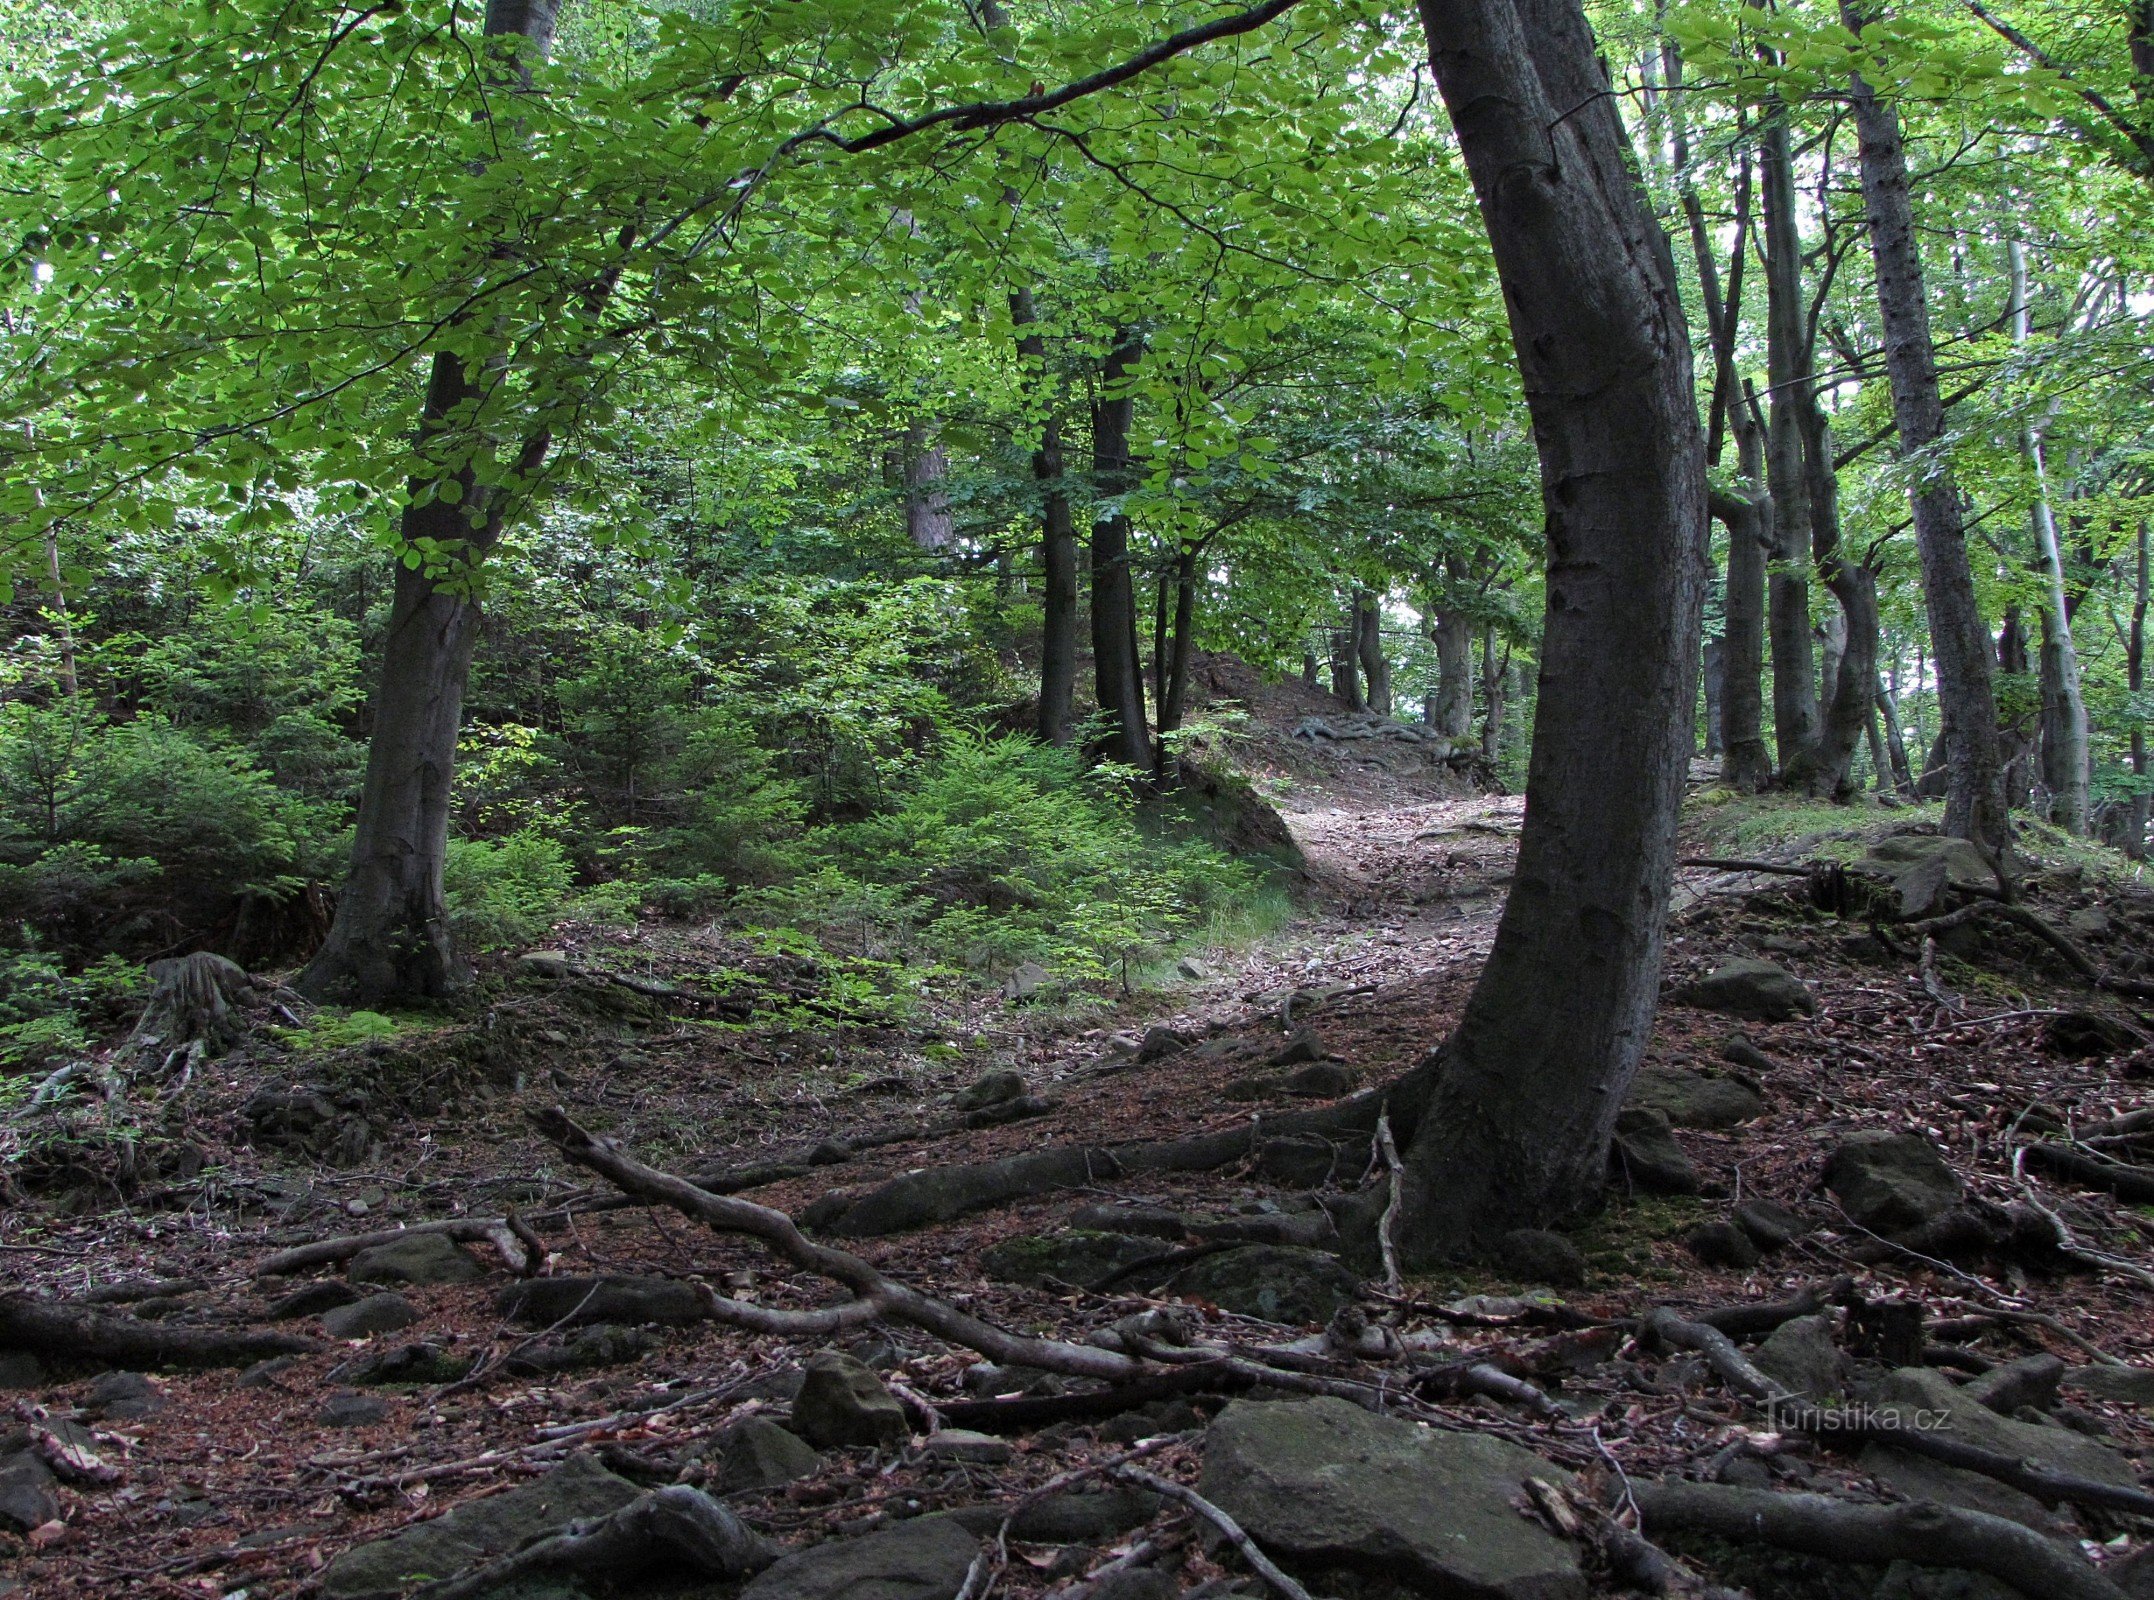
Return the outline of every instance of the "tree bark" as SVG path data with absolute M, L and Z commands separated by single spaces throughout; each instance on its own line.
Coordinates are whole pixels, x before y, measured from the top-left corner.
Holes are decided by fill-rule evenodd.
M 1915 782 L 1910 766 L 1905 738 L 1898 711 L 1897 697 L 1880 678 L 1876 690 L 1877 706 L 1882 719 L 1892 780 L 1901 796 L 1912 799 L 1915 794 Z
M 1091 531 L 1092 631 L 1097 699 L 1106 728 L 1105 753 L 1112 760 L 1156 777 L 1146 719 L 1144 685 L 1136 641 L 1136 608 L 1129 547 L 1130 523 L 1119 506 L 1095 517 Z M 1111 498 L 1126 494 L 1133 484 L 1130 438 L 1135 402 L 1126 382 L 1144 354 L 1142 335 L 1126 330 L 1119 333 L 1102 371 L 1100 398 L 1094 408 L 1094 473 L 1100 495 Z
M 1421 0 L 1434 75 L 1451 114 L 1495 257 L 1540 455 L 1548 550 L 1541 684 L 1516 875 L 1487 964 L 1446 1051 L 1433 1102 L 1406 1150 L 1396 1239 L 1407 1263 L 1435 1262 L 1522 1225 L 1548 1226 L 1593 1206 L 1604 1183 L 1611 1128 L 1645 1046 L 1656 998 L 1677 815 L 1691 751 L 1706 543 L 1706 469 L 1676 271 L 1633 169 L 1626 137 L 1579 0 Z
M 1362 671 L 1366 708 L 1377 715 L 1390 715 L 1392 706 L 1389 665 L 1384 654 L 1381 633 L 1382 609 L 1379 598 L 1365 591 L 1356 591 L 1353 610 L 1354 632 L 1353 646 Z
M 1806 405 L 1801 417 L 1812 529 L 1812 560 L 1839 609 L 1839 637 L 1825 682 L 1826 696 L 1811 773 L 1810 792 L 1844 801 L 1854 794 L 1853 765 L 1856 746 L 1873 719 L 1880 620 L 1876 572 L 1867 563 L 1850 558 L 1842 543 L 1830 428 L 1812 393 L 1805 393 Z
M 947 552 L 955 540 L 954 521 L 947 493 L 948 454 L 939 443 L 929 444 L 925 425 L 916 424 L 907 429 L 901 449 L 907 533 L 915 548 L 927 553 Z
M 498 487 L 482 484 L 475 462 L 492 447 L 467 422 L 501 374 L 498 365 L 469 368 L 463 353 L 444 350 L 433 356 L 415 446 L 422 465 L 412 476 L 400 530 L 406 551 L 444 551 L 447 570 L 428 571 L 430 557 L 397 567 L 393 603 L 372 703 L 374 731 L 356 820 L 352 865 L 329 934 L 295 984 L 310 997 L 366 1004 L 441 996 L 460 986 L 465 974 L 452 936 L 443 887 L 454 766 L 464 696 L 482 615 L 477 590 L 483 566 L 500 537 L 508 505 Z M 490 65 L 507 87 L 529 83 L 531 69 L 550 50 L 559 0 L 489 0 L 483 32 L 508 59 Z M 526 481 L 543 465 L 552 437 L 542 428 L 524 438 L 511 475 Z
M 1751 487 L 1749 496 L 1713 494 L 1711 512 L 1727 528 L 1729 549 L 1723 602 L 1722 781 L 1737 792 L 1755 793 L 1771 781 L 1771 760 L 1764 741 L 1762 678 L 1765 652 L 1766 566 L 1768 540 L 1763 527 L 1763 447 L 1760 428 L 1740 404 L 1733 413 L 1741 467 Z
M 1491 624 L 1484 627 L 1482 641 L 1482 679 L 1486 701 L 1481 737 L 1482 757 L 1492 769 L 1501 755 L 1503 722 L 1505 707 L 1505 677 L 1508 671 L 1508 656 L 1499 664 L 1496 646 L 1497 635 L 1495 626 Z
M 1350 602 L 1346 625 L 1330 631 L 1331 672 L 1331 692 L 1352 710 L 1358 712 L 1366 711 L 1368 707 L 1360 682 L 1358 662 L 1358 608 Z
M 1817 758 L 1818 700 L 1809 608 L 1812 527 L 1800 414 L 1809 398 L 1804 353 L 1808 339 L 1786 107 L 1776 104 L 1767 115 L 1761 138 L 1766 281 L 1769 418 L 1766 446 L 1766 480 L 1772 503 L 1773 560 L 1768 584 L 1776 759 L 1783 780 L 1796 787 L 1809 787 Z
M 2130 804 L 2126 852 L 2134 861 L 2145 858 L 2150 799 L 2147 789 L 2148 750 L 2138 701 L 2145 687 L 2145 629 L 2150 587 L 2149 526 L 2143 518 L 2137 529 L 2135 588 L 2127 646 L 2127 680 L 2134 702 L 2129 754 L 2136 783 Z M 2149 0 L 2149 15 L 2154 18 L 2154 0 Z
M 1434 723 L 1438 731 L 1460 742 L 1471 735 L 1473 706 L 1472 629 L 1468 619 L 1455 611 L 1439 610 L 1433 615 L 1433 635 L 1439 664 Z
M 1194 615 L 1196 600 L 1196 568 L 1202 550 L 1186 545 L 1177 555 L 1174 572 L 1176 589 L 1169 648 L 1169 662 L 1159 718 L 1162 733 L 1181 728 L 1186 714 L 1188 684 L 1193 653 Z M 1163 771 L 1171 765 L 1162 760 Z
M 1032 474 L 1041 494 L 1042 612 L 1041 692 L 1036 731 L 1043 743 L 1065 746 L 1071 738 L 1077 659 L 1078 586 L 1076 533 L 1066 482 L 1060 412 L 1050 392 L 1045 341 L 1037 329 L 1038 317 L 1030 287 L 1016 289 L 1010 297 L 1013 324 L 1020 330 L 1018 349 L 1045 408 L 1039 442 L 1032 455 Z
M 1869 234 L 1876 272 L 1885 354 L 1901 455 L 1924 468 L 1911 499 L 1938 682 L 1940 709 L 1949 766 L 1944 830 L 1991 849 L 2005 848 L 2010 824 L 2004 802 L 1990 638 L 1974 590 L 1960 497 L 1948 462 L 1933 459 L 1944 436 L 1944 416 L 1899 119 L 1858 73 L 1851 81 Z M 1857 31 L 1867 20 L 1861 9 L 1843 0 L 1842 19 Z

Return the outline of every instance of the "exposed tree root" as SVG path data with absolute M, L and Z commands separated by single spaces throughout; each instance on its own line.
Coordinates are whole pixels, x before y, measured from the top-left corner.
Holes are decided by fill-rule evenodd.
M 1686 1531 L 1708 1534 L 1740 1544 L 1763 1543 L 1834 1560 L 1886 1564 L 1897 1560 L 1981 1572 L 2008 1584 L 2033 1600 L 2122 1600 L 2122 1590 L 2069 1549 L 2009 1519 L 1922 1502 L 1891 1505 L 1866 1505 L 1815 1494 L 1785 1494 L 1701 1483 L 1633 1481 L 1628 1488 L 1649 1532 Z
M 1978 1447 L 1938 1430 L 1886 1425 L 1881 1419 L 1860 1410 L 1822 1409 L 1799 1406 L 1781 1409 L 1776 1419 L 1824 1441 L 1860 1438 L 1988 1477 L 2051 1505 L 2061 1502 L 2142 1516 L 2154 1515 L 2154 1493 L 2132 1486 L 2116 1484 L 2060 1472 L 2035 1462 Z
M 2083 1186 L 2105 1191 L 2127 1201 L 2140 1204 L 2154 1202 L 2154 1169 L 2114 1161 L 2058 1143 L 2041 1142 L 2025 1145 L 2015 1156 L 2029 1167 Z
M 167 1077 L 190 1068 L 194 1063 L 223 1056 L 240 1042 L 246 1031 L 235 1011 L 257 991 L 257 981 L 233 961 L 207 951 L 149 963 L 147 971 L 154 988 L 126 1048 L 135 1055 L 138 1073 Z
M 25 1350 L 58 1364 L 87 1363 L 128 1368 L 245 1366 L 269 1357 L 313 1352 L 322 1346 L 311 1339 L 282 1333 L 174 1327 L 16 1293 L 0 1294 L 0 1348 Z
M 675 1483 L 655 1490 L 604 1517 L 570 1524 L 565 1530 L 450 1579 L 429 1584 L 417 1590 L 413 1600 L 466 1600 L 507 1588 L 519 1580 L 541 1574 L 592 1574 L 611 1578 L 661 1565 L 681 1568 L 708 1579 L 735 1580 L 773 1564 L 780 1552 L 746 1526 L 732 1512 L 697 1489 Z

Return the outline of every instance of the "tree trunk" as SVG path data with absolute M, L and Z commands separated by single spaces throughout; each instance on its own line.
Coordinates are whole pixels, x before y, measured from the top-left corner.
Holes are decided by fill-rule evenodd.
M 1708 759 L 1718 759 L 1722 753 L 1722 694 L 1725 670 L 1725 642 L 1723 637 L 1710 637 L 1705 640 L 1701 660 L 1701 687 L 1704 703 L 1704 728 L 1703 755 Z
M 1471 735 L 1473 710 L 1472 629 L 1468 620 L 1457 612 L 1439 610 L 1434 615 L 1433 632 L 1438 661 L 1438 681 L 1434 722 L 1438 731 L 1460 742 Z
M 1772 503 L 1773 560 L 1768 588 L 1776 758 L 1784 782 L 1808 788 L 1817 758 L 1818 704 L 1809 605 L 1812 527 L 1800 416 L 1808 398 L 1805 301 L 1786 108 L 1775 104 L 1764 123 L 1761 141 L 1770 401 L 1765 476 Z
M 1486 702 L 1481 737 L 1482 758 L 1493 768 L 1501 755 L 1505 694 L 1504 679 L 1508 671 L 1508 656 L 1499 664 L 1496 648 L 1496 629 L 1492 623 L 1484 628 L 1482 642 L 1482 679 Z
M 440 552 L 447 568 L 398 564 L 380 672 L 372 698 L 373 735 L 355 826 L 352 864 L 328 937 L 295 983 L 312 998 L 367 1004 L 439 997 L 460 986 L 466 971 L 456 951 L 443 890 L 453 773 L 464 696 L 482 615 L 475 591 L 508 509 L 500 493 L 481 482 L 476 463 L 490 442 L 467 432 L 465 419 L 500 375 L 498 366 L 469 371 L 462 355 L 443 351 L 433 356 L 416 439 L 421 468 L 413 475 L 399 529 L 404 550 Z M 483 33 L 513 57 L 491 66 L 511 89 L 550 48 L 559 0 L 489 0 Z M 524 439 L 511 473 L 526 480 L 542 466 L 552 440 L 542 429 Z
M 2029 707 L 2023 696 L 2008 694 L 2000 697 L 1999 732 L 2005 803 L 2009 809 L 2031 809 L 2038 763 L 2039 705 Z M 1997 669 L 2002 678 L 2024 680 L 2032 674 L 2025 624 L 2018 601 L 2007 601 L 1997 641 Z
M 1925 468 L 1911 499 L 1938 685 L 1949 777 L 1944 828 L 1990 849 L 2003 849 L 2008 841 L 1989 637 L 1974 591 L 1959 493 L 1948 464 L 1934 459 L 1944 433 L 1944 416 L 1898 116 L 1857 73 L 1851 81 L 1870 241 L 1875 264 L 1887 369 L 1901 454 Z M 1861 10 L 1842 1 L 1846 25 L 1859 30 L 1866 20 Z
M 1712 511 L 1728 530 L 1728 556 L 1723 605 L 1722 782 L 1740 793 L 1755 793 L 1771 781 L 1771 761 L 1764 742 L 1762 677 L 1764 661 L 1767 537 L 1763 529 L 1762 487 L 1763 447 L 1760 432 L 1748 408 L 1738 405 L 1733 412 L 1741 466 L 1751 488 L 1749 497 L 1713 494 Z
M 1830 427 L 1810 390 L 1805 362 L 1806 409 L 1801 415 L 1812 529 L 1812 556 L 1816 569 L 1838 605 L 1838 636 L 1824 684 L 1826 693 L 1810 787 L 1812 792 L 1842 801 L 1851 798 L 1855 790 L 1853 769 L 1856 746 L 1873 720 L 1880 618 L 1875 570 L 1848 557 L 1843 548 Z
M 1899 716 L 1897 698 L 1880 678 L 1876 691 L 1878 709 L 1882 717 L 1892 780 L 1899 793 L 1906 798 L 1913 799 L 1917 790 L 1910 766 L 1904 733 Z
M 945 553 L 955 541 L 954 521 L 947 493 L 948 457 L 940 443 L 928 444 L 925 425 L 916 424 L 907 429 L 902 448 L 902 465 L 907 533 L 915 548 L 928 553 Z
M 1319 687 L 1320 680 L 1318 658 L 1314 652 L 1305 650 L 1303 654 L 1302 671 L 1302 679 L 1304 686 L 1313 689 Z
M 1193 652 L 1194 614 L 1196 599 L 1196 571 L 1201 552 L 1199 548 L 1186 546 L 1177 555 L 1175 570 L 1175 601 L 1169 649 L 1169 664 L 1159 719 L 1162 733 L 1174 731 L 1183 725 L 1187 702 L 1187 691 Z M 1171 763 L 1162 762 L 1163 770 L 1171 770 Z
M 1384 654 L 1381 633 L 1382 612 L 1381 601 L 1375 596 L 1364 591 L 1356 593 L 1354 605 L 1354 645 L 1362 671 L 1367 709 L 1378 715 L 1389 715 L 1392 708 L 1389 666 Z
M 2125 849 L 2135 861 L 2145 857 L 2150 800 L 2147 788 L 2148 750 L 2138 702 L 2144 689 L 2145 627 L 2149 601 L 2149 527 L 2144 518 L 2138 525 L 2136 548 L 2136 579 L 2127 648 L 2128 687 L 2134 699 L 2130 755 L 2135 784 L 2130 804 L 2130 819 Z M 2149 14 L 2154 17 L 2154 0 L 2149 1 Z
M 1156 777 L 1146 719 L 1144 686 L 1136 642 L 1136 609 L 1129 547 L 1130 523 L 1119 507 L 1095 518 L 1091 531 L 1092 629 L 1097 698 L 1107 731 L 1103 746 L 1109 759 Z M 1094 473 L 1101 496 L 1114 498 L 1132 488 L 1133 472 L 1129 443 L 1135 404 L 1126 380 L 1143 356 L 1142 336 L 1125 330 L 1119 334 L 1102 371 L 1101 397 L 1094 409 Z
M 1633 171 L 1627 138 L 1578 0 L 1421 0 L 1434 75 L 1449 109 L 1492 245 L 1540 455 L 1548 550 L 1542 677 L 1515 880 L 1487 963 L 1447 1049 L 1431 1106 L 1407 1149 L 1396 1238 L 1404 1261 L 1427 1264 L 1521 1226 L 1549 1226 L 1594 1206 L 1605 1179 L 1610 1133 L 1648 1038 L 1656 997 L 1678 809 L 1690 759 L 1706 544 L 1706 477 L 1688 344 L 1674 264 Z
M 1331 630 L 1331 692 L 1353 711 L 1362 712 L 1369 709 L 1360 684 L 1358 662 L 1358 609 L 1350 604 L 1347 622 L 1343 628 Z
M 1032 473 L 1041 493 L 1042 611 L 1041 693 L 1037 725 L 1038 738 L 1053 746 L 1067 745 L 1071 737 L 1077 656 L 1078 589 L 1077 544 L 1071 505 L 1066 486 L 1060 411 L 1049 391 L 1045 340 L 1037 331 L 1038 317 L 1030 288 L 1020 288 L 1010 296 L 1013 323 L 1020 331 L 1018 350 L 1046 407 L 1039 443 L 1032 455 Z

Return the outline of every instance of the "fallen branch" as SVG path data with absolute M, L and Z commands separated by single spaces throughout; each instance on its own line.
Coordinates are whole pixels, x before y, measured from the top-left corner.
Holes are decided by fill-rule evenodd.
M 20 1293 L 0 1294 L 0 1348 L 24 1350 L 59 1363 L 90 1363 L 122 1368 L 246 1366 L 269 1357 L 310 1353 L 323 1348 L 317 1341 L 292 1334 L 167 1326 L 116 1313 L 101 1312 Z
M 1868 1440 L 1990 1478 L 2051 1505 L 2061 1502 L 2143 1516 L 2154 1515 L 2154 1494 L 2135 1486 L 2110 1483 L 2058 1471 L 2039 1463 L 1979 1447 L 1937 1429 L 1889 1425 L 1878 1417 L 1857 1409 L 1823 1409 L 1799 1406 L 1781 1409 L 1776 1419 L 1820 1439 L 1854 1438 Z
M 735 1514 L 696 1488 L 677 1484 L 655 1489 L 604 1517 L 573 1522 L 563 1530 L 456 1577 L 420 1587 L 413 1600 L 465 1600 L 506 1589 L 519 1580 L 540 1573 L 582 1573 L 612 1577 L 662 1564 L 684 1567 L 699 1577 L 733 1581 L 771 1565 L 781 1553 L 743 1524 Z
M 1271 1560 L 1229 1513 L 1181 1483 L 1127 1464 L 1114 1470 L 1115 1477 L 1146 1487 L 1184 1505 L 1211 1524 L 1239 1551 L 1251 1568 L 1276 1590 L 1283 1600 L 1313 1600 L 1306 1589 Z
M 2124 1600 L 2121 1589 L 2066 1547 L 2008 1519 L 1927 1502 L 1869 1506 L 1816 1494 L 1787 1494 L 1699 1483 L 1634 1481 L 1629 1490 L 1649 1531 L 1680 1530 L 1708 1534 L 1740 1544 L 1764 1543 L 1833 1560 L 1884 1565 L 1896 1561 L 1977 1571 L 2002 1581 L 2034 1600 Z
M 1649 1313 L 1640 1324 L 1641 1340 L 1696 1350 L 1723 1381 L 1746 1396 L 1768 1407 L 1797 1398 L 1775 1383 L 1748 1360 L 1725 1333 L 1703 1322 L 1686 1320 L 1670 1309 L 1662 1306 Z
M 2103 1190 L 2129 1202 L 2141 1204 L 2154 1202 L 2154 1171 L 2138 1165 L 2115 1162 L 2058 1143 L 2040 1142 L 2022 1146 L 2014 1155 L 2015 1161 L 2086 1187 Z

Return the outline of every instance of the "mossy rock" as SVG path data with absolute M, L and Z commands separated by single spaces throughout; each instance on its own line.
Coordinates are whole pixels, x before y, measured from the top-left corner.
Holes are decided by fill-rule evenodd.
M 1163 1241 L 1115 1233 L 1073 1229 L 1057 1234 L 1020 1236 L 1003 1241 L 982 1253 L 981 1266 L 991 1277 L 1031 1287 L 1043 1287 L 1056 1283 L 1091 1289 L 1099 1286 L 1123 1270 L 1167 1253 Z

